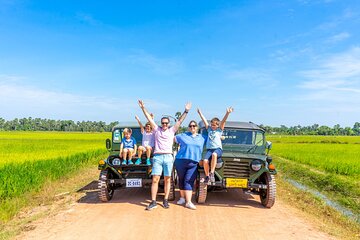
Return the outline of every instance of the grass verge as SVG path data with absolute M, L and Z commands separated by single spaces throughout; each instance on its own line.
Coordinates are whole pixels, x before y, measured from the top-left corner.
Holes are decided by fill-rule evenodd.
M 6 240 L 11 239 L 25 231 L 29 231 L 35 228 L 33 222 L 44 217 L 54 215 L 63 210 L 73 205 L 84 193 L 78 191 L 79 189 L 93 181 L 95 176 L 97 176 L 98 172 L 96 165 L 92 164 L 90 165 L 84 166 L 77 171 L 67 176 L 55 181 L 48 181 L 39 192 L 26 193 L 22 197 L 26 205 L 22 207 L 14 217 L 5 223 L 0 223 L 0 240 Z M 15 198 L 15 201 L 20 201 L 20 198 Z
M 284 179 L 286 176 L 280 172 L 276 177 L 277 183 L 277 197 L 286 203 L 300 210 L 300 214 L 314 223 L 320 230 L 329 234 L 339 239 L 346 239 L 351 240 L 360 238 L 360 225 L 351 220 L 343 215 L 342 214 L 326 204 L 323 200 L 315 196 L 309 192 L 298 189 L 292 185 Z

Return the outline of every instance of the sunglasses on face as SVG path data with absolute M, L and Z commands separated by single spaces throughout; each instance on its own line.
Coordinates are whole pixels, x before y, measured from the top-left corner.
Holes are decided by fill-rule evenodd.
M 196 127 L 196 125 L 189 125 L 189 127 Z
M 168 122 L 161 122 L 162 125 L 168 125 L 170 123 Z

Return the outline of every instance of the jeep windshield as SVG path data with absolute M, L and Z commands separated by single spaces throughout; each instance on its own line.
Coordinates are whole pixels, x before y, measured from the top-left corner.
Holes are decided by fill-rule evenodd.
M 132 134 L 131 136 L 135 138 L 137 143 L 141 145 L 142 141 L 142 135 L 141 130 L 138 126 L 137 128 L 131 128 L 132 130 Z M 113 133 L 113 139 L 114 143 L 118 142 L 122 142 L 121 141 L 124 135 L 123 132 L 124 128 L 118 128 L 120 129 L 116 129 Z
M 263 147 L 265 144 L 264 132 L 257 130 L 241 129 L 229 128 L 225 128 L 223 132 L 223 138 L 222 142 L 224 150 L 227 149 L 231 151 L 236 151 L 250 153 L 259 153 L 263 151 Z

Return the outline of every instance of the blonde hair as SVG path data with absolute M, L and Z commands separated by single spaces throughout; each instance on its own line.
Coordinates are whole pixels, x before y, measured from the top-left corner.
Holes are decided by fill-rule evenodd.
M 123 131 L 123 133 L 127 133 L 132 134 L 132 129 L 130 128 L 125 128 Z

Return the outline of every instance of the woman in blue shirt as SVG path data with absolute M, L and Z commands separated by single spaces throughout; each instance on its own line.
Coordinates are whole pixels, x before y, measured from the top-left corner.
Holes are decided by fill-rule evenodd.
M 195 210 L 196 206 L 191 202 L 193 188 L 194 184 L 197 174 L 197 168 L 198 164 L 202 157 L 202 153 L 205 139 L 202 135 L 198 133 L 198 125 L 193 119 L 189 124 L 189 131 L 175 136 L 175 141 L 181 146 L 176 156 L 175 161 L 175 166 L 178 176 L 180 192 L 181 197 L 176 203 L 181 205 L 185 203 L 185 207 Z

